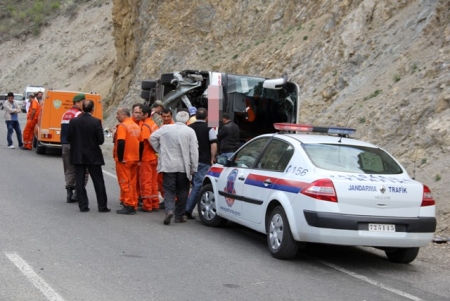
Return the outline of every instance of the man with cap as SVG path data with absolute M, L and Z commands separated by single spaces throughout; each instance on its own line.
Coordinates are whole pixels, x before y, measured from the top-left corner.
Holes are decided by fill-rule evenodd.
M 190 118 L 187 123 L 187 125 L 189 125 L 195 122 L 196 122 L 197 119 L 196 118 L 197 108 L 193 107 L 191 107 L 188 109 Z
M 153 103 L 152 108 L 152 110 L 151 117 L 158 127 L 161 127 L 163 123 L 163 121 L 161 117 L 161 112 L 164 108 L 163 103 L 161 100 L 157 100 Z
M 71 164 L 70 159 L 70 143 L 67 139 L 69 124 L 70 120 L 78 116 L 82 113 L 83 103 L 85 99 L 85 94 L 80 93 L 73 97 L 73 107 L 64 113 L 62 117 L 61 124 L 61 132 L 60 139 L 62 146 L 62 155 L 63 167 L 64 171 L 67 194 L 66 203 L 73 203 L 78 201 L 74 192 L 76 184 L 76 175 L 75 166 Z
M 30 104 L 29 109 L 27 115 L 27 122 L 23 132 L 23 146 L 20 148 L 23 150 L 32 150 L 32 144 L 34 133 L 34 129 L 37 122 L 40 111 L 40 106 L 33 93 L 29 95 L 29 100 Z

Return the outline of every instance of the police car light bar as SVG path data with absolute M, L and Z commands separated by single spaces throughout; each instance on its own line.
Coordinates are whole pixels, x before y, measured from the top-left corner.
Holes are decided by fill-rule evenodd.
M 303 124 L 283 123 L 274 123 L 274 127 L 276 130 L 285 131 L 309 132 L 321 133 L 341 135 L 348 135 L 356 133 L 356 129 L 349 128 L 333 127 L 326 127 L 307 125 Z

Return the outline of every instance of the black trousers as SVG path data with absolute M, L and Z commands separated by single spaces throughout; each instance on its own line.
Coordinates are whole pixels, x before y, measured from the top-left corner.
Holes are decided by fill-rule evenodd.
M 78 203 L 80 210 L 85 209 L 89 207 L 89 202 L 84 184 L 85 183 L 86 169 L 89 171 L 90 176 L 91 176 L 95 191 L 99 210 L 106 209 L 107 207 L 107 197 L 101 165 L 75 165 L 76 173 L 76 188 Z
M 165 209 L 166 213 L 170 211 L 174 211 L 176 217 L 181 217 L 185 214 L 185 210 L 190 186 L 190 182 L 185 173 L 177 172 L 172 173 L 163 173 L 163 179 L 164 201 Z M 177 200 L 175 203 L 175 196 Z

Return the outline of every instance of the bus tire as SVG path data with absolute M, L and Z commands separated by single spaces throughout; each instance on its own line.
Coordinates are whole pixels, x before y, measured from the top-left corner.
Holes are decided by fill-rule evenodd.
M 150 90 L 156 87 L 157 82 L 153 80 L 143 80 L 141 83 L 141 89 L 144 90 Z
M 147 101 L 149 100 L 151 93 L 151 91 L 149 90 L 141 90 L 141 95 L 140 93 L 141 98 Z
M 167 74 L 162 74 L 161 77 L 161 84 L 167 86 L 173 85 L 171 83 L 174 78 L 174 77 L 173 73 L 165 73 Z

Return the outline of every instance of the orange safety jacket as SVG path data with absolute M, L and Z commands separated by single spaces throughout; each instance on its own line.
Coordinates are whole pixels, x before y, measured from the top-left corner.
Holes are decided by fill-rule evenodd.
M 35 109 L 35 114 L 33 120 L 38 120 L 39 115 L 40 111 L 40 106 L 37 100 L 35 99 L 33 99 L 30 104 L 29 109 L 27 115 L 27 120 L 30 120 L 32 111 L 32 109 Z
M 134 122 L 132 118 L 127 118 L 121 123 L 116 126 L 116 131 L 114 137 L 114 143 L 113 156 L 115 161 L 119 161 L 118 146 L 119 141 L 121 140 L 125 142 L 125 146 L 123 154 L 123 162 L 138 162 L 140 158 L 139 149 L 140 151 L 141 134 L 141 130 L 139 126 Z
M 146 118 L 143 123 L 141 129 L 141 139 L 143 142 L 144 146 L 143 150 L 142 159 L 141 161 L 146 162 L 152 161 L 157 159 L 156 153 L 155 152 L 149 141 L 151 134 L 157 130 L 158 130 L 158 126 L 157 125 L 153 120 L 152 118 Z

